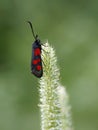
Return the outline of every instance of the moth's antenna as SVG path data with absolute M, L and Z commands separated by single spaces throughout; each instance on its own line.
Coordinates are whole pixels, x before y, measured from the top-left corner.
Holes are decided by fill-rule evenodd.
M 39 35 L 35 35 L 33 27 L 31 22 L 29 21 L 27 21 L 29 24 L 30 25 L 33 36 L 35 39 L 36 40 L 38 36 Z

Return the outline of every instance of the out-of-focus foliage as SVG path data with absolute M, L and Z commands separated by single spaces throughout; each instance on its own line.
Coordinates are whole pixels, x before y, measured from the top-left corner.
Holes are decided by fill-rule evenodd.
M 58 63 L 60 67 L 61 75 L 61 80 L 63 84 L 67 86 L 67 89 L 70 96 L 70 100 L 72 107 L 73 118 L 74 126 L 75 130 L 98 130 L 98 67 L 98 0 L 81 0 L 83 1 L 75 0 L 56 0 L 52 1 L 46 0 L 39 1 L 41 0 L 26 0 L 22 1 L 18 0 L 0 0 L 0 130 L 40 130 L 40 121 L 39 110 L 37 105 L 39 101 L 38 90 L 38 85 L 37 78 L 31 75 L 30 71 L 31 49 L 31 43 L 35 40 L 32 36 L 30 28 L 26 22 L 28 19 L 32 22 L 34 27 L 35 33 L 37 33 L 42 41 L 45 41 L 46 39 L 55 47 L 58 58 Z

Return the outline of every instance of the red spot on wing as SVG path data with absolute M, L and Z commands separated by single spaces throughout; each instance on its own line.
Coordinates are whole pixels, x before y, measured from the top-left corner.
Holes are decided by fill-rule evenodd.
M 42 67 L 39 65 L 37 65 L 36 68 L 39 72 L 40 71 Z
M 32 64 L 36 65 L 37 63 L 41 62 L 41 61 L 40 57 L 39 59 L 32 60 Z
M 38 61 L 36 60 L 32 60 L 32 64 L 34 64 L 34 65 L 38 63 Z
M 41 54 L 41 52 L 40 48 L 36 48 L 35 50 L 34 48 L 34 56 L 37 56 Z

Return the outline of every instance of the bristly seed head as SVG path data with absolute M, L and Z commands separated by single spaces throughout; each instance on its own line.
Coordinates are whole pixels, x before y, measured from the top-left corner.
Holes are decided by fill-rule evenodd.
M 41 115 L 41 130 L 73 130 L 69 127 L 67 127 L 67 123 L 66 123 L 68 119 L 66 118 L 66 114 L 64 113 L 63 115 L 62 111 L 63 111 L 62 105 L 64 108 L 63 102 L 67 102 L 65 101 L 63 101 L 61 104 L 60 92 L 61 88 L 60 87 L 60 82 L 59 80 L 60 74 L 59 70 L 57 66 L 57 58 L 56 58 L 54 49 L 47 43 L 42 46 L 42 52 L 43 70 L 43 76 L 40 80 L 40 86 L 39 90 L 40 96 L 40 104 L 39 104 Z M 65 107 L 64 111 L 66 109 Z M 63 99 L 65 100 L 67 99 Z M 65 123 L 64 121 L 65 119 Z

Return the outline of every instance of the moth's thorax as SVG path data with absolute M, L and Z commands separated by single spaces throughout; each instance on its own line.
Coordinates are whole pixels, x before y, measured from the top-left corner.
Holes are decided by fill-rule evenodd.
M 34 49 L 37 48 L 41 48 L 41 44 L 39 39 L 37 39 L 37 41 L 36 39 L 32 45 Z

